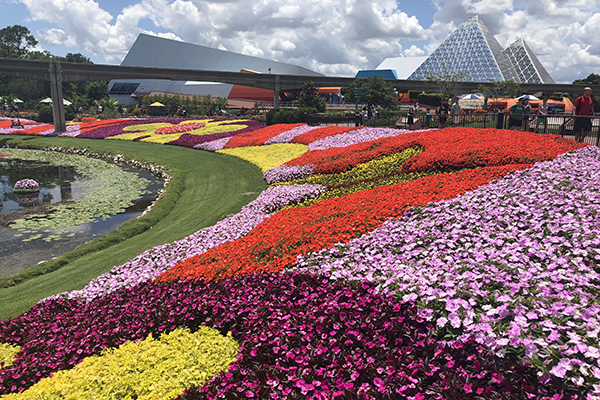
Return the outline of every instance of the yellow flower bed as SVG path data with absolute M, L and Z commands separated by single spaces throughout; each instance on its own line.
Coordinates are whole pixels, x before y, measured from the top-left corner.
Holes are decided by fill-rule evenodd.
M 217 153 L 226 154 L 240 158 L 258 166 L 264 172 L 269 169 L 279 166 L 287 162 L 300 156 L 308 151 L 308 147 L 302 144 L 288 143 L 277 143 L 277 144 L 258 146 L 218 150 Z
M 433 174 L 434 173 L 401 173 L 402 166 L 406 160 L 422 152 L 422 149 L 412 148 L 401 152 L 381 157 L 359 165 L 349 171 L 337 174 L 328 174 L 314 175 L 281 184 L 299 184 L 306 183 L 319 184 L 332 187 L 330 190 L 316 197 L 293 206 L 285 207 L 288 208 L 299 206 L 307 206 L 322 200 L 340 197 L 349 194 L 361 191 L 372 189 L 379 186 L 391 185 L 416 179 Z
M 14 358 L 21 348 L 19 346 L 15 346 L 8 344 L 0 344 L 0 368 L 4 368 L 10 366 L 13 362 Z
M 217 330 L 202 326 L 195 334 L 186 329 L 178 329 L 155 340 L 151 334 L 146 340 L 125 343 L 118 348 L 104 350 L 101 355 L 87 358 L 80 364 L 69 370 L 56 372 L 51 378 L 43 379 L 24 392 L 5 395 L 2 400 L 28 399 L 60 400 L 93 399 L 135 399 L 142 400 L 175 398 L 191 385 L 200 386 L 222 370 L 226 370 L 236 357 L 240 345 L 230 335 L 222 336 Z
M 177 124 L 161 123 L 154 123 L 128 126 L 122 130 L 132 132 L 119 135 L 107 137 L 106 139 L 126 140 L 133 140 L 140 137 L 149 136 L 139 141 L 163 144 L 169 142 L 179 139 L 183 134 L 202 135 L 208 135 L 239 130 L 247 127 L 243 120 L 235 124 L 231 124 L 232 121 L 224 121 L 208 122 L 212 119 L 202 119 L 198 120 L 185 120 L 178 125 L 192 123 L 202 123 L 207 124 L 203 127 L 192 131 L 170 134 L 155 134 L 156 130 L 170 126 L 174 126 Z

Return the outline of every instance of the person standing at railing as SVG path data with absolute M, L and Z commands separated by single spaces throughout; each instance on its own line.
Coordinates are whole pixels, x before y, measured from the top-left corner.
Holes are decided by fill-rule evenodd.
M 439 125 L 441 129 L 443 129 L 447 120 L 448 114 L 449 116 L 450 110 L 449 99 L 444 99 L 437 111 L 437 113 L 439 117 Z
M 575 137 L 575 141 L 582 143 L 591 130 L 592 126 L 592 119 L 589 117 L 594 116 L 594 101 L 592 95 L 592 90 L 589 86 L 583 89 L 583 96 L 578 97 L 574 102 L 573 115 L 575 115 L 575 120 L 573 130 Z
M 529 121 L 530 115 L 532 111 L 532 106 L 531 106 L 528 98 L 524 98 L 523 101 L 524 110 L 523 111 L 523 115 L 522 130 L 527 131 L 529 130 Z
M 513 130 L 513 127 L 517 127 L 518 130 L 522 126 L 523 120 L 523 115 L 525 108 L 523 102 L 524 98 L 519 98 L 518 101 L 509 108 L 509 116 L 510 114 L 509 123 L 509 129 Z
M 549 107 L 547 103 L 548 99 L 547 96 L 544 96 L 542 102 L 538 107 L 538 112 L 537 123 L 534 130 L 535 133 L 538 133 L 540 126 L 543 125 L 544 127 L 544 133 L 547 133 L 547 121 L 549 109 Z
M 455 125 L 458 125 L 460 121 L 461 109 L 461 107 L 459 103 L 459 97 L 455 97 L 451 109 L 451 113 L 453 117 L 453 121 Z

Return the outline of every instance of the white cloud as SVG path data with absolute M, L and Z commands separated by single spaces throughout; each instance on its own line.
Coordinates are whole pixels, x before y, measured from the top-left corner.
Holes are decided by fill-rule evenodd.
M 520 37 L 525 39 L 557 82 L 571 81 L 593 72 L 600 73 L 600 0 L 431 0 L 432 7 L 423 7 L 422 13 L 434 12 L 433 24 L 423 27 L 417 15 L 411 15 L 403 9 L 403 0 L 286 0 L 139 0 L 113 15 L 102 8 L 98 0 L 15 0 L 27 7 L 32 21 L 47 21 L 47 27 L 36 32 L 41 45 L 62 45 L 102 62 L 119 63 L 141 32 L 299 65 L 331 75 L 354 75 L 358 69 L 373 69 L 386 57 L 429 55 L 464 19 L 478 14 L 504 47 Z
M 321 72 L 351 74 L 362 68 L 374 68 L 386 57 L 399 55 L 401 51 L 398 41 L 402 39 L 426 39 L 425 31 L 416 17 L 403 12 L 395 0 L 377 0 L 370 2 L 355 0 L 290 0 L 284 3 L 278 0 L 234 0 L 225 2 L 214 0 L 141 0 L 137 3 L 126 7 L 114 18 L 94 0 L 18 0 L 27 7 L 33 20 L 50 22 L 58 27 L 37 32 L 43 44 L 73 46 L 85 54 L 110 63 L 119 63 L 125 55 L 139 33 L 144 32 L 242 53 L 301 65 Z

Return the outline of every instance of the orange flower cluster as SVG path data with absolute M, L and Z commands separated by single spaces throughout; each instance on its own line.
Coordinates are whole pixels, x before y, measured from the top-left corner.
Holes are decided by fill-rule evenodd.
M 49 124 L 44 124 L 40 125 L 34 126 L 33 127 L 17 131 L 19 132 L 15 132 L 12 134 L 27 135 L 38 135 L 43 132 L 47 131 L 54 128 L 53 125 Z
M 94 118 L 83 118 L 80 124 L 80 131 L 83 133 L 91 131 L 98 128 L 119 124 L 124 122 L 123 119 L 115 119 L 97 120 Z
M 253 272 L 280 272 L 287 266 L 293 265 L 298 255 L 327 248 L 338 242 L 347 242 L 353 238 L 358 237 L 378 227 L 389 218 L 400 216 L 407 207 L 418 206 L 451 198 L 488 183 L 518 169 L 528 168 L 528 164 L 497 166 L 431 176 L 391 186 L 384 186 L 369 190 L 355 193 L 339 198 L 324 200 L 308 207 L 302 207 L 283 210 L 271 216 L 255 228 L 247 236 L 214 248 L 203 254 L 192 257 L 176 265 L 155 279 L 162 281 L 168 281 L 180 279 L 204 279 L 208 281 Z
M 335 135 L 340 134 L 354 130 L 359 128 L 352 128 L 336 126 L 330 126 L 326 127 L 312 130 L 296 137 L 291 140 L 292 143 L 298 143 L 307 145 L 315 141 L 326 137 Z
M 417 172 L 435 170 L 449 170 L 482 166 L 529 163 L 551 159 L 560 154 L 583 147 L 584 145 L 553 135 L 539 135 L 527 132 L 490 129 L 462 128 L 461 127 L 410 133 L 393 137 L 355 144 L 350 146 L 311 151 L 285 164 L 289 166 L 315 165 L 314 174 L 337 173 L 347 171 L 358 165 L 379 157 L 399 152 L 411 147 L 422 147 L 424 152 L 407 161 L 403 168 L 403 172 Z
M 199 129 L 207 125 L 203 123 L 183 123 L 185 124 L 175 125 L 169 126 L 157 129 L 155 132 L 157 134 L 172 134 L 177 133 L 188 132 L 194 130 Z
M 240 134 L 231 138 L 224 147 L 225 149 L 230 148 L 257 146 L 264 145 L 266 141 L 282 133 L 290 130 L 294 128 L 306 124 L 298 123 L 296 124 L 276 124 L 263 128 Z

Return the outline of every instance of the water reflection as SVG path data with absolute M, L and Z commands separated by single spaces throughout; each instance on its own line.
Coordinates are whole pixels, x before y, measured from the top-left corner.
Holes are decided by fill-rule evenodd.
M 85 187 L 82 183 L 87 182 L 87 178 L 78 174 L 73 166 L 65 165 L 56 165 L 35 161 L 0 158 L 0 276 L 7 276 L 46 260 L 56 257 L 73 250 L 79 246 L 118 228 L 123 222 L 136 218 L 155 200 L 158 192 L 163 186 L 163 181 L 149 174 L 128 168 L 120 168 L 125 171 L 134 173 L 150 182 L 144 195 L 135 200 L 134 204 L 121 213 L 105 219 L 96 218 L 93 222 L 73 226 L 67 234 L 58 235 L 54 240 L 48 241 L 40 240 L 24 241 L 19 232 L 9 226 L 13 221 L 29 214 L 45 214 L 49 208 L 58 203 L 77 201 L 83 197 Z M 29 197 L 15 196 L 11 189 L 17 181 L 26 178 L 35 179 L 40 185 L 40 193 Z M 57 232 L 53 229 L 47 229 L 43 231 L 44 236 L 51 236 Z

